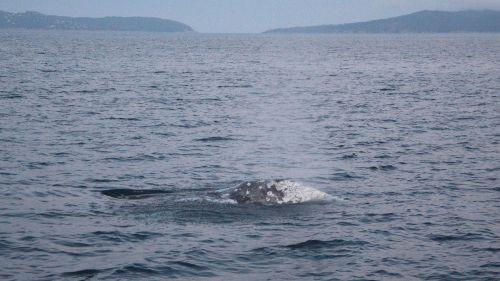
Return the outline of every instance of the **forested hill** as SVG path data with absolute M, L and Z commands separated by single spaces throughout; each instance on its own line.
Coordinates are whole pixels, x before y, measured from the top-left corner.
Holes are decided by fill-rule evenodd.
M 168 32 L 185 32 L 194 31 L 191 27 L 183 23 L 166 19 L 142 17 L 108 17 L 100 18 L 78 17 L 70 17 L 46 15 L 36 12 L 13 13 L 0 11 L 0 28 L 15 28 L 38 29 L 52 29 L 75 30 L 104 30 L 127 31 L 145 31 Z
M 325 25 L 301 27 L 282 28 L 269 30 L 265 33 L 406 33 L 436 33 L 459 32 L 500 32 L 500 11 L 486 10 L 470 10 L 466 11 L 453 12 L 439 11 L 422 11 L 402 16 L 364 22 L 334 25 Z

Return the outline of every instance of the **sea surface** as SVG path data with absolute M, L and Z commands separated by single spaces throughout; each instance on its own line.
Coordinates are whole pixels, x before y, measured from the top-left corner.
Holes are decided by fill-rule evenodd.
M 190 280 L 496 280 L 500 277 L 500 34 L 292 35 L 224 35 L 106 32 L 1 30 L 0 35 L 0 280 L 165 280 L 171 278 Z M 245 181 L 285 179 L 329 193 L 333 201 L 293 204 L 238 204 L 206 199 L 207 194 Z M 114 198 L 101 192 L 119 189 L 151 192 L 149 196 Z

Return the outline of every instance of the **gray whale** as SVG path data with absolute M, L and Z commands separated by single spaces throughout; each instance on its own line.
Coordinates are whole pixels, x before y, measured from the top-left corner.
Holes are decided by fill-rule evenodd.
M 295 182 L 288 180 L 276 179 L 278 180 L 265 180 L 247 181 L 233 187 L 210 192 L 191 198 L 183 199 L 188 201 L 195 200 L 206 200 L 219 203 L 250 204 L 263 204 L 267 205 L 280 204 L 293 204 L 297 203 L 327 201 L 333 199 L 333 197 L 323 192 L 313 188 L 301 185 Z M 144 199 L 155 196 L 175 193 L 175 191 L 152 189 L 139 190 L 129 189 L 109 189 L 100 192 L 104 195 L 119 199 Z

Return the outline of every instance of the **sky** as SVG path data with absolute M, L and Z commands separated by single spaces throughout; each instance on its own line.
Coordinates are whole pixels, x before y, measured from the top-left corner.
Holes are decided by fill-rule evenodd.
M 493 9 L 500 10 L 500 0 L 0 0 L 0 10 L 11 12 L 36 11 L 50 15 L 95 17 L 114 16 L 141 16 L 165 18 L 180 21 L 189 25 L 199 32 L 220 33 L 252 33 L 261 32 L 272 28 L 326 24 L 334 24 L 354 22 L 397 16 L 423 10 L 447 10 L 452 11 L 468 9 Z

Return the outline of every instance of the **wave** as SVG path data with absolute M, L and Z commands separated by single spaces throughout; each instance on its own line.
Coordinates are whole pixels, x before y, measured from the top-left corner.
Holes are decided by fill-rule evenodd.
M 99 237 L 100 240 L 114 242 L 139 242 L 144 241 L 162 236 L 160 233 L 151 232 L 147 231 L 142 231 L 129 233 L 118 231 L 105 231 L 99 230 L 101 231 L 96 231 L 82 235 L 86 238 L 91 239 Z
M 244 84 L 242 85 L 218 85 L 218 88 L 249 88 L 253 87 L 252 85 L 248 84 Z
M 460 241 L 476 240 L 484 238 L 479 234 L 475 233 L 467 233 L 465 234 L 455 234 L 457 235 L 449 234 L 439 234 L 429 235 L 429 238 L 434 241 L 439 242 Z
M 260 259 L 270 257 L 294 257 L 304 259 L 304 258 L 313 260 L 341 258 L 354 255 L 353 253 L 361 250 L 370 245 L 369 242 L 361 240 L 348 240 L 338 238 L 340 239 L 324 240 L 312 239 L 292 244 L 269 246 L 252 249 L 249 253 L 250 254 L 249 259 Z
M 212 136 L 214 137 L 210 137 L 195 139 L 195 141 L 206 142 L 226 141 L 235 140 L 232 138 L 228 137 L 216 136 Z
M 84 270 L 80 270 L 67 272 L 62 273 L 61 275 L 65 277 L 92 277 L 102 272 L 103 272 L 103 270 L 93 269 L 82 269 Z
M 314 240 L 308 240 L 306 241 L 293 244 L 287 245 L 284 247 L 291 249 L 311 249 L 330 248 L 346 246 L 359 246 L 363 245 L 368 244 L 368 242 L 362 241 L 355 241 L 339 239 L 329 240 L 318 240 L 312 239 Z

